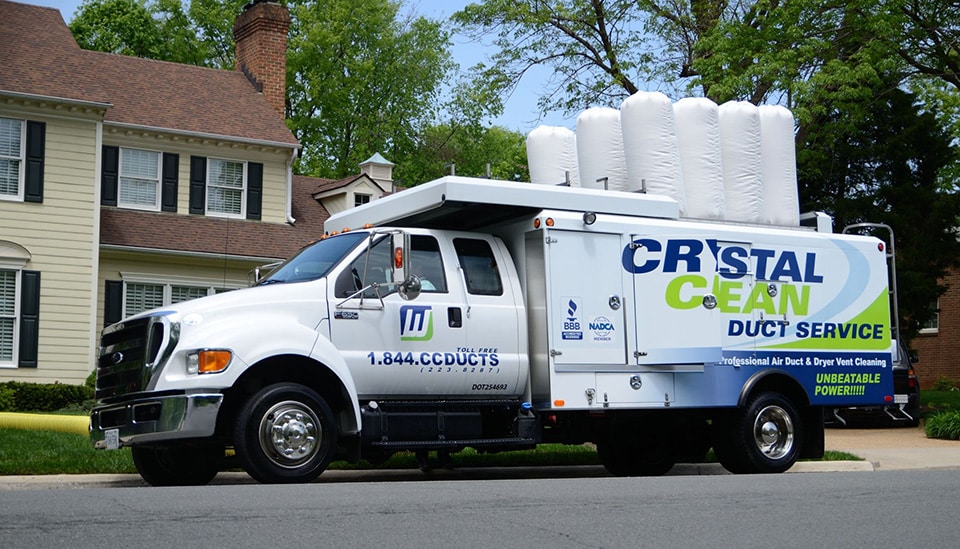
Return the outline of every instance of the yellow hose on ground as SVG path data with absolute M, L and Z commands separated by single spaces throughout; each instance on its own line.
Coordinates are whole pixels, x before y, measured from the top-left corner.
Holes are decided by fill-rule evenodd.
M 0 412 L 0 428 L 13 429 L 36 430 L 66 432 L 84 435 L 88 434 L 89 416 L 78 416 Z

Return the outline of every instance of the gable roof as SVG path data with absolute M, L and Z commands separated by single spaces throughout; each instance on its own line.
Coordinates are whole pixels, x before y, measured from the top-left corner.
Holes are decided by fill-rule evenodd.
M 78 46 L 58 10 L 0 0 L 0 68 L 0 95 L 36 96 L 110 105 L 104 117 L 104 123 L 178 133 L 217 136 L 226 139 L 272 144 L 286 148 L 298 148 L 298 142 L 266 98 L 258 92 L 242 73 L 84 50 Z
M 295 179 L 300 178 L 307 184 L 309 179 L 314 182 L 314 186 L 312 194 L 314 198 L 319 198 L 323 195 L 328 195 L 333 194 L 332 191 L 343 189 L 363 179 L 378 189 L 383 193 L 387 193 L 380 184 L 366 174 L 362 173 L 353 175 L 340 179 L 336 179 L 316 178 L 304 176 L 294 176 Z

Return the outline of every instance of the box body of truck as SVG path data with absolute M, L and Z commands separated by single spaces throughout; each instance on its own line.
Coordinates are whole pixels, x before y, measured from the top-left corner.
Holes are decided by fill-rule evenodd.
M 447 177 L 334 216 L 325 225 L 331 236 L 306 249 L 253 288 L 145 313 L 105 330 L 99 359 L 98 406 L 92 416 L 92 437 L 99 447 L 133 446 L 141 475 L 155 483 L 201 483 L 217 472 L 225 448 L 232 448 L 252 476 L 266 482 L 309 481 L 334 458 L 379 460 L 399 450 L 451 452 L 470 446 L 488 452 L 531 447 L 542 442 L 595 443 L 603 463 L 614 474 L 660 474 L 677 462 L 701 460 L 712 445 L 724 466 L 735 472 L 780 472 L 799 458 L 823 455 L 823 408 L 882 404 L 893 398 L 891 327 L 885 247 L 879 239 L 813 230 L 679 219 L 676 202 L 659 196 Z

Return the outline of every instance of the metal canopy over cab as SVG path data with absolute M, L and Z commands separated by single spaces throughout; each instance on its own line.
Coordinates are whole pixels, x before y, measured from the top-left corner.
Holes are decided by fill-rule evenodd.
M 667 197 L 647 194 L 558 186 L 551 186 L 455 176 L 447 176 L 416 187 L 416 192 L 403 191 L 331 216 L 325 223 L 326 231 L 338 231 L 344 228 L 356 229 L 368 224 L 376 226 L 392 225 L 444 229 L 470 230 L 524 217 L 545 209 L 676 219 L 680 216 L 678 202 Z

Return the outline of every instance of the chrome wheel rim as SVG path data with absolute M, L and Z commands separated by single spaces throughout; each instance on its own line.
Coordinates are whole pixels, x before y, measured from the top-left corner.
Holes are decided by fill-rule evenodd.
M 791 418 L 787 411 L 777 405 L 765 406 L 757 415 L 754 424 L 754 442 L 763 455 L 772 460 L 778 460 L 789 456 L 793 449 L 795 441 L 794 436 L 794 426 Z
M 322 438 L 322 427 L 317 415 L 307 406 L 297 401 L 284 401 L 274 405 L 265 412 L 260 421 L 259 441 L 263 451 L 276 465 L 287 468 L 297 467 L 311 460 L 319 451 Z

